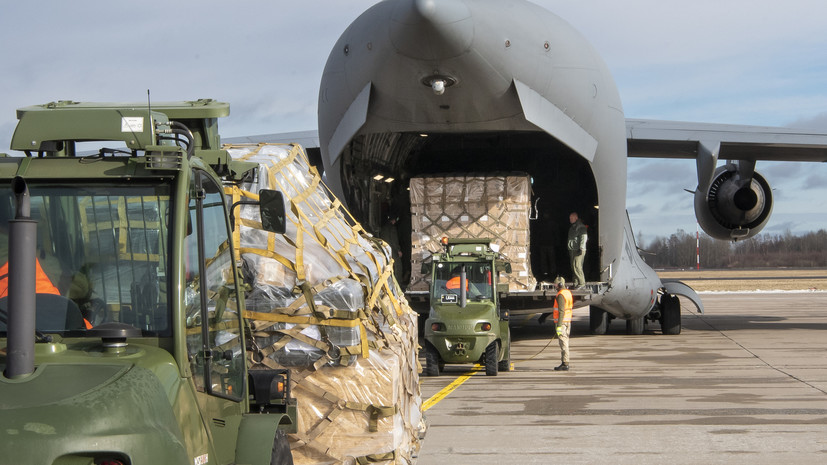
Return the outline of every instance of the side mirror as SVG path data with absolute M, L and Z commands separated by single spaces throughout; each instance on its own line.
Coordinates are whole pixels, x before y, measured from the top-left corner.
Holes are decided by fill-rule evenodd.
M 283 235 L 286 231 L 286 217 L 284 199 L 282 192 L 274 190 L 264 189 L 259 192 L 260 214 L 263 229 Z

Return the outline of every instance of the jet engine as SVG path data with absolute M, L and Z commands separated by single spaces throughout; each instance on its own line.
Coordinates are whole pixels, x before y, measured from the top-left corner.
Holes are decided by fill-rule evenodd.
M 700 189 L 696 190 L 694 203 L 696 217 L 703 230 L 712 237 L 718 239 L 735 241 L 752 237 L 758 233 L 766 225 L 772 210 L 772 195 L 770 185 L 758 172 L 754 172 L 751 168 L 743 169 L 733 162 L 716 168 L 707 192 Z

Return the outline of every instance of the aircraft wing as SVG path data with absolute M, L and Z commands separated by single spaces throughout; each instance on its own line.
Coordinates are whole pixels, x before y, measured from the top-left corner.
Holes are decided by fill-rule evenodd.
M 730 160 L 757 160 L 827 162 L 827 132 L 810 131 L 788 128 L 666 121 L 661 120 L 626 119 L 628 156 L 644 158 L 674 158 L 697 159 L 701 143 L 712 149 L 719 146 L 718 158 Z M 317 130 L 224 138 L 222 142 L 235 143 L 299 143 L 306 149 L 318 149 L 320 144 Z
M 706 146 L 708 151 L 717 152 L 717 158 L 729 160 L 744 160 L 753 161 L 762 160 L 823 162 L 827 161 L 827 133 L 823 132 L 788 128 L 682 122 L 634 119 L 626 119 L 628 157 L 659 158 L 681 158 L 696 159 L 702 146 Z
M 300 145 L 306 149 L 320 147 L 317 129 L 305 131 L 278 133 L 222 138 L 223 143 L 241 144 L 250 143 L 295 143 Z

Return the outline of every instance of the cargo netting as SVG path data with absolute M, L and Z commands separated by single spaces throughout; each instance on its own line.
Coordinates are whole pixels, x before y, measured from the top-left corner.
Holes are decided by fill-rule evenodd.
M 422 262 L 429 260 L 432 254 L 443 250 L 440 241 L 442 237 L 457 238 L 488 238 L 511 263 L 513 273 L 501 275 L 501 283 L 507 283 L 510 292 L 533 291 L 536 287 L 536 280 L 531 273 L 529 247 L 529 222 L 531 207 L 531 179 L 528 175 L 486 174 L 486 175 L 414 177 L 410 181 L 410 190 L 412 225 L 412 257 L 410 291 L 427 291 L 429 287 L 429 276 L 420 272 Z
M 288 228 L 284 236 L 263 230 L 257 205 L 241 205 L 237 211 L 233 241 L 247 289 L 245 319 L 253 336 L 249 364 L 250 369 L 264 368 L 290 368 L 292 394 L 298 402 L 298 432 L 289 436 L 295 464 L 413 463 L 424 431 L 417 354 L 417 315 L 409 306 L 393 276 L 390 246 L 366 233 L 324 184 L 300 146 L 291 144 L 243 144 L 224 146 L 235 160 L 258 163 L 254 178 L 224 188 L 232 202 L 248 199 L 257 200 L 259 189 L 277 189 L 285 195 Z

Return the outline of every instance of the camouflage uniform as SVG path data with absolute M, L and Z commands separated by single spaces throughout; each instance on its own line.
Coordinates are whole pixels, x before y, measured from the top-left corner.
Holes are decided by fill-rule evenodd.
M 570 226 L 568 233 L 568 240 L 567 244 L 573 276 L 573 283 L 574 287 L 585 285 L 585 280 L 583 270 L 583 265 L 585 256 L 587 239 L 587 228 L 579 218 Z

